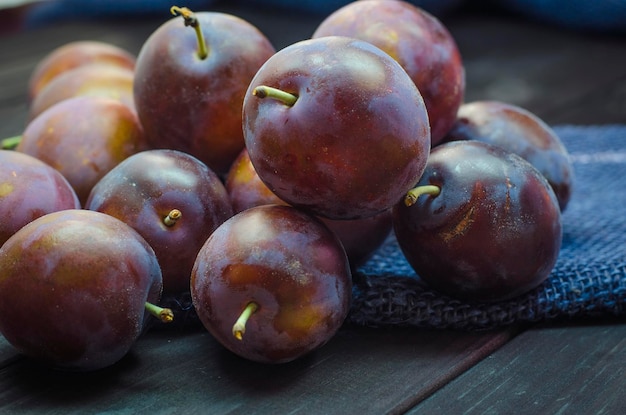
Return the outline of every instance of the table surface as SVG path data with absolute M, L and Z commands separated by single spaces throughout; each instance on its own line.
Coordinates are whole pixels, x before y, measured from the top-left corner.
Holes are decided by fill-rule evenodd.
M 626 400 L 622 399 L 626 381 L 626 321 L 623 317 L 509 327 L 483 332 L 470 332 L 346 326 L 324 347 L 301 359 L 282 365 L 261 365 L 240 359 L 221 347 L 203 328 L 158 329 L 146 333 L 123 360 L 109 369 L 87 374 L 60 373 L 42 368 L 19 354 L 0 336 L 0 413 L 159 413 L 264 414 L 499 413 L 626 413 Z M 518 20 L 512 17 L 467 11 L 442 18 L 459 45 L 465 62 L 467 86 L 466 100 L 497 99 L 523 106 L 553 125 L 626 123 L 626 38 L 577 33 Z M 94 39 L 115 43 L 137 53 L 145 39 L 166 17 L 149 17 L 142 19 L 65 22 L 27 31 L 0 34 L 0 138 L 21 134 L 27 115 L 26 85 L 29 75 L 39 60 L 53 48 L 73 40 Z M 218 9 L 244 17 L 262 30 L 278 48 L 310 36 L 321 17 L 294 16 L 273 11 L 227 6 Z

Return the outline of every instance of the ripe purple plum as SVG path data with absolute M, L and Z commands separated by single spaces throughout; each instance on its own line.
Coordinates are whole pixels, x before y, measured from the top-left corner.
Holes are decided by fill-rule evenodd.
M 80 209 L 71 209 L 46 214 L 27 224 L 7 240 L 0 250 L 0 333 L 23 354 L 46 365 L 59 369 L 73 371 L 91 371 L 111 366 L 125 356 L 145 329 L 152 312 L 166 320 L 172 315 L 153 305 L 159 301 L 162 285 L 160 268 L 153 250 L 143 238 L 128 225 L 108 215 Z
M 80 203 L 74 190 L 66 179 L 59 172 L 40 160 L 27 154 L 8 150 L 0 150 L 0 215 L 2 219 L 0 223 L 0 247 L 11 236 L 25 225 L 45 214 L 67 209 L 80 209 Z
M 433 149 L 423 176 L 406 201 L 398 203 L 393 210 L 394 230 L 399 244 L 407 260 L 419 277 L 435 289 L 453 297 L 469 301 L 496 301 L 510 299 L 536 287 L 548 278 L 556 262 L 561 245 L 562 233 L 561 212 L 554 192 L 542 174 L 523 158 L 492 145 L 476 141 L 459 141 L 442 144 Z
M 177 150 L 155 149 L 134 154 L 110 170 L 93 188 L 85 204 L 85 208 L 109 214 L 127 223 L 142 235 L 155 251 L 162 269 L 164 293 L 173 294 L 188 292 L 191 272 L 198 251 L 212 232 L 233 214 L 226 189 L 216 174 L 197 158 Z
M 191 284 L 192 300 L 202 324 L 222 345 L 243 358 L 264 363 L 282 363 L 294 360 L 322 346 L 332 338 L 346 319 L 350 306 L 352 282 L 348 260 L 340 242 L 332 231 L 316 218 L 296 208 L 280 205 L 264 205 L 251 208 L 237 214 L 222 224 L 209 238 L 199 253 L 193 269 Z
M 433 146 L 439 143 L 454 123 L 457 111 L 463 101 L 465 92 L 465 73 L 462 58 L 455 40 L 440 20 L 415 5 L 405 1 L 385 0 L 363 0 L 352 2 L 338 9 L 325 18 L 316 29 L 312 38 L 335 35 L 352 37 L 370 42 L 386 52 L 399 62 L 413 80 L 423 96 L 429 117 Z
M 430 129 L 426 107 L 418 89 L 402 67 L 390 55 L 366 41 L 337 36 L 329 36 L 301 41 L 281 49 L 261 67 L 250 84 L 244 100 L 243 115 L 244 138 L 250 158 L 260 178 L 274 193 L 288 204 L 330 219 L 356 219 L 375 215 L 392 207 L 419 179 L 425 166 L 430 148 Z
M 245 20 L 229 14 L 216 12 L 203 12 L 193 13 L 185 8 L 172 7 L 172 11 L 183 16 L 171 19 L 156 29 L 144 43 L 137 57 L 134 86 L 135 106 L 152 148 L 168 148 L 183 151 L 193 155 L 206 164 L 219 175 L 225 174 L 243 147 L 242 120 L 241 107 L 247 87 L 258 68 L 276 51 L 269 40 L 255 27 Z
M 562 212 L 566 208 L 572 193 L 574 176 L 573 167 L 567 149 L 553 129 L 537 116 L 524 108 L 508 103 L 496 101 L 476 101 L 462 104 L 458 112 L 457 121 L 446 137 L 446 141 L 465 140 L 475 140 L 498 146 L 506 150 L 517 154 L 528 161 L 544 175 L 554 190 Z

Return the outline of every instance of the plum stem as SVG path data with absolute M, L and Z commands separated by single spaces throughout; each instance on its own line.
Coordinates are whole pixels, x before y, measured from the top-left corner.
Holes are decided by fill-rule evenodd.
M 201 27 L 195 14 L 189 9 L 186 7 L 171 6 L 170 11 L 175 17 L 179 15 L 183 17 L 185 26 L 189 26 L 193 27 L 196 33 L 197 38 L 198 42 L 198 57 L 203 61 L 208 55 L 208 50 Z
M 166 323 L 171 323 L 174 319 L 174 315 L 172 310 L 168 308 L 163 308 L 149 302 L 145 302 L 145 308 L 149 313 L 158 318 L 161 322 Z
M 22 136 L 21 135 L 2 139 L 0 142 L 0 148 L 4 150 L 12 150 L 16 148 L 21 141 L 22 140 Z
M 433 196 L 439 195 L 440 191 L 440 187 L 433 185 L 421 185 L 423 186 L 418 186 L 408 191 L 405 197 L 404 202 L 407 207 L 412 206 L 417 200 L 420 196 L 425 194 Z
M 276 88 L 268 86 L 262 85 L 254 88 L 253 92 L 252 90 L 253 95 L 259 98 L 270 98 L 275 99 L 279 101 L 288 106 L 293 106 L 298 98 L 296 95 L 292 94 Z
M 242 341 L 246 328 L 246 324 L 251 315 L 258 309 L 258 304 L 254 302 L 249 302 L 246 306 L 237 320 L 233 326 L 232 331 L 235 338 Z
M 173 226 L 182 216 L 182 212 L 180 210 L 176 209 L 172 209 L 163 220 L 164 224 L 169 227 Z

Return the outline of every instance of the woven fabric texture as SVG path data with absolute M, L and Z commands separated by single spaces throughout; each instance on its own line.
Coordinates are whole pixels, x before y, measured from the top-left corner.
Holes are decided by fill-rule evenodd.
M 425 328 L 471 330 L 489 329 L 521 322 L 535 322 L 586 316 L 614 316 L 626 313 L 626 180 L 626 125 L 603 126 L 558 126 L 554 127 L 570 153 L 575 171 L 573 196 L 563 215 L 563 240 L 560 254 L 553 271 L 547 281 L 532 291 L 509 301 L 493 303 L 472 303 L 459 301 L 431 290 L 415 273 L 405 259 L 392 235 L 372 258 L 356 271 L 353 303 L 349 321 L 356 324 L 376 327 L 389 326 L 411 326 Z

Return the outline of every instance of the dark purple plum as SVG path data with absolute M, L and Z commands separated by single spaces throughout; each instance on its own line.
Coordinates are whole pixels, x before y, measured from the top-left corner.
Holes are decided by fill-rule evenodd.
M 345 249 L 352 268 L 355 269 L 367 261 L 388 237 L 392 229 L 391 208 L 381 213 L 361 219 L 339 220 L 320 218 L 327 226 L 337 234 Z M 227 176 L 225 184 L 235 213 L 256 206 L 268 204 L 275 204 L 288 205 L 271 191 L 259 177 L 250 160 L 248 152 L 245 148 L 233 163 Z
M 561 212 L 554 192 L 542 174 L 523 158 L 495 146 L 476 141 L 458 141 L 440 145 L 432 150 L 425 172 L 417 185 L 414 204 L 400 202 L 393 209 L 394 230 L 403 253 L 420 278 L 434 288 L 453 297 L 470 301 L 494 301 L 510 299 L 537 287 L 550 275 L 559 254 L 562 236 Z
M 461 105 L 457 119 L 453 127 L 446 137 L 445 141 L 466 140 L 475 140 L 498 146 L 506 150 L 517 154 L 528 161 L 544 175 L 554 190 L 562 212 L 566 208 L 572 193 L 574 176 L 573 167 L 567 149 L 553 129 L 533 113 L 516 105 L 497 101 L 475 101 Z
M 184 152 L 163 149 L 143 151 L 128 158 L 116 166 L 94 186 L 84 208 L 109 214 L 127 223 L 142 235 L 154 249 L 162 269 L 164 292 L 174 294 L 188 292 L 191 270 L 199 249 L 214 230 L 233 214 L 227 192 L 216 173 L 198 159 Z
M 422 174 L 430 148 L 430 128 L 425 105 L 418 89 L 402 67 L 389 55 L 370 43 L 346 37 L 329 36 L 297 42 L 277 52 L 259 70 L 250 85 L 244 100 L 243 115 L 244 136 L 247 150 L 258 175 L 274 193 L 288 204 L 329 219 L 356 219 L 374 215 L 390 208 L 412 187 Z
M 21 352 L 33 359 L 55 368 L 74 371 L 91 371 L 111 366 L 125 356 L 145 329 L 154 303 L 159 302 L 162 286 L 160 267 L 153 250 L 143 238 L 129 226 L 115 218 L 98 212 L 70 209 L 47 214 L 27 224 L 7 240 L 0 250 L 0 333 Z
M 191 292 L 194 306 L 202 323 L 219 342 L 234 353 L 249 360 L 265 363 L 282 363 L 294 360 L 320 347 L 332 338 L 347 317 L 351 298 L 351 274 L 347 257 L 337 236 L 315 217 L 293 207 L 281 205 L 264 205 L 251 208 L 237 214 L 222 224 L 209 238 L 198 254 L 191 278 Z
M 39 159 L 20 152 L 5 150 L 0 150 L 0 218 L 0 246 L 11 236 L 26 224 L 45 214 L 67 209 L 80 209 L 80 203 L 74 190 L 61 173 Z
M 373 44 L 385 51 L 399 62 L 413 80 L 423 96 L 428 113 L 431 129 L 433 146 L 441 141 L 454 122 L 458 108 L 462 104 L 465 92 L 465 73 L 461 55 L 455 40 L 441 21 L 419 7 L 406 1 L 372 0 L 352 1 L 328 16 L 319 24 L 312 37 L 338 35 L 361 39 Z
M 174 12 L 184 16 L 170 19 L 157 28 L 144 43 L 137 57 L 135 72 L 134 88 L 135 106 L 152 148 L 166 148 L 184 151 L 200 159 L 219 175 L 225 174 L 244 145 L 242 129 L 242 104 L 247 87 L 257 70 L 276 51 L 269 40 L 259 30 L 246 20 L 226 13 L 212 12 L 191 13 L 188 9 L 173 7 Z

